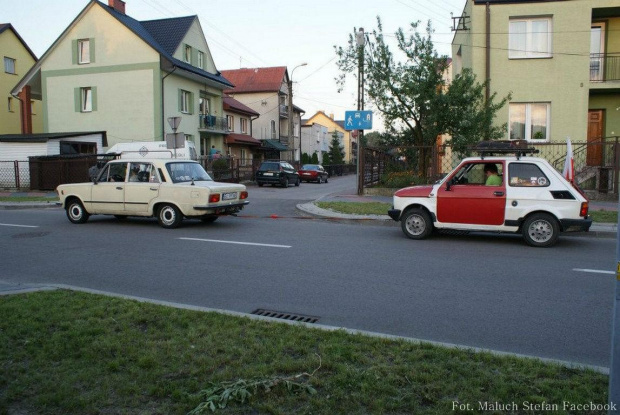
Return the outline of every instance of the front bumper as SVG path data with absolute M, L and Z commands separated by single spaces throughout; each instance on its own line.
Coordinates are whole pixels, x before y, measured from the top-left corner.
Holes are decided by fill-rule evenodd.
M 592 219 L 561 219 L 560 221 L 563 232 L 588 232 L 592 224 Z

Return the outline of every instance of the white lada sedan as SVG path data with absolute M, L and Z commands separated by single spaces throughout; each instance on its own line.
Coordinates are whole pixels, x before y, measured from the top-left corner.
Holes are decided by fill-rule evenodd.
M 171 159 L 125 160 L 109 161 L 95 177 L 93 182 L 86 183 L 64 184 L 57 187 L 60 201 L 70 221 L 77 224 L 86 222 L 90 215 L 102 214 L 125 218 L 129 216 L 156 217 L 160 225 L 165 228 L 177 228 L 184 218 L 200 219 L 205 222 L 214 222 L 219 216 L 236 214 L 248 204 L 248 193 L 245 186 L 240 184 L 215 182 L 198 162 L 186 160 Z
M 536 247 L 548 247 L 555 244 L 561 231 L 588 231 L 592 222 L 588 217 L 588 201 L 577 187 L 569 182 L 543 158 L 525 157 L 518 155 L 512 156 L 466 158 L 441 181 L 433 185 L 408 187 L 398 190 L 393 196 L 393 208 L 388 213 L 391 218 L 400 222 L 405 236 L 414 239 L 425 239 L 435 229 L 521 233 L 527 244 Z

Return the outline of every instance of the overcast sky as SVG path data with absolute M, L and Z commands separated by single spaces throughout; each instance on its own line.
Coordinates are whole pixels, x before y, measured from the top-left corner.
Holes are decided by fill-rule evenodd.
M 304 62 L 309 65 L 295 69 L 293 74 L 295 104 L 306 111 L 305 119 L 320 110 L 335 115 L 336 119 L 343 119 L 345 110 L 355 110 L 357 100 L 356 81 L 351 77 L 344 92 L 338 93 L 335 79 L 338 74 L 334 45 L 345 46 L 354 28 L 362 27 L 369 31 L 376 28 L 376 17 L 381 16 L 385 33 L 394 33 L 399 27 L 408 28 L 411 22 L 432 20 L 436 32 L 433 39 L 440 54 L 450 55 L 450 44 L 453 38 L 451 12 L 457 17 L 461 14 L 466 0 L 317 0 L 311 1 L 285 0 L 126 0 L 126 14 L 138 20 L 147 20 L 194 15 L 198 16 L 218 70 L 257 67 L 287 66 L 290 74 L 294 67 Z M 0 23 L 11 23 L 35 54 L 40 58 L 90 0 L 0 0 Z

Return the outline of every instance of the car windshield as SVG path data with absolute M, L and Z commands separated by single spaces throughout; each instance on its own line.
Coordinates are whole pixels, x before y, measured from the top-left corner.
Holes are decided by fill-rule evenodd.
M 169 174 L 172 179 L 173 183 L 196 181 L 213 181 L 213 180 L 199 163 L 187 162 L 172 162 L 166 164 L 166 168 Z
M 302 170 L 318 170 L 318 166 L 316 165 L 303 165 L 302 168 Z

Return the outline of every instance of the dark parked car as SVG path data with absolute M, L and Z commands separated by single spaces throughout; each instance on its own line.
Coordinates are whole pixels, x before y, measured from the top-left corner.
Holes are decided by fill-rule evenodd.
M 324 182 L 327 183 L 329 175 L 325 170 L 322 165 L 307 164 L 302 166 L 302 168 L 298 172 L 302 181 L 310 182 L 311 181 L 319 183 L 319 184 Z
M 271 161 L 263 161 L 256 173 L 256 181 L 259 187 L 261 187 L 265 184 L 270 184 L 274 185 L 278 184 L 287 187 L 292 183 L 296 186 L 299 186 L 301 181 L 298 173 L 294 167 L 289 163 L 285 161 L 271 160 Z

